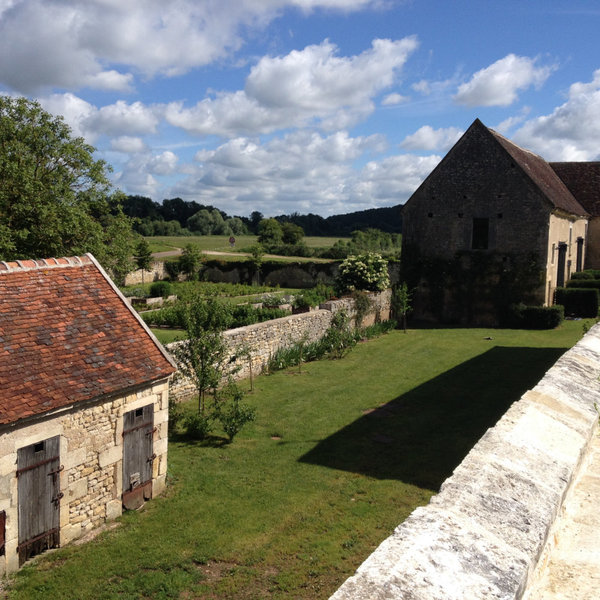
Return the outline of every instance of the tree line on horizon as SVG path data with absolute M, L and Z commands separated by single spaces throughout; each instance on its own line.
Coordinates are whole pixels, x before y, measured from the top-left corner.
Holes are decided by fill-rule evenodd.
M 265 218 L 260 211 L 253 211 L 250 216 L 230 216 L 226 212 L 211 205 L 204 205 L 194 201 L 186 201 L 178 197 L 168 199 L 158 202 L 148 197 L 130 194 L 123 199 L 123 212 L 136 220 L 134 227 L 137 232 L 145 236 L 161 235 L 166 236 L 189 235 L 236 235 L 253 234 L 258 235 L 260 222 Z M 377 229 L 387 233 L 401 233 L 402 221 L 400 206 L 361 210 L 350 213 L 324 217 L 311 213 L 303 215 L 296 212 L 286 215 L 272 217 L 280 223 L 291 223 L 302 228 L 306 236 L 350 237 L 355 230 Z

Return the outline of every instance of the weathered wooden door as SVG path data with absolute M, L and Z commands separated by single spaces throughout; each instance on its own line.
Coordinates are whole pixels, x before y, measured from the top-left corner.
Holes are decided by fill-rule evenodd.
M 19 563 L 23 564 L 27 559 L 48 549 L 59 545 L 59 515 L 61 494 L 60 489 L 60 444 L 59 435 L 17 450 L 18 500 L 18 543 Z
M 152 470 L 154 457 L 153 450 L 153 435 L 154 431 L 153 420 L 154 405 L 150 404 L 141 408 L 130 411 L 124 414 L 123 432 L 123 494 L 122 499 L 124 507 L 128 509 L 135 509 L 142 505 L 145 499 L 151 498 L 152 484 Z

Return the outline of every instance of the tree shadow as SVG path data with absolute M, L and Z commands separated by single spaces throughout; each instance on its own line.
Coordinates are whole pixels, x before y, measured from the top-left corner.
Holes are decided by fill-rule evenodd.
M 298 460 L 304 462 L 361 474 L 380 479 L 395 479 L 424 488 L 437 491 L 488 428 L 492 427 L 513 403 L 534 386 L 567 348 L 533 348 L 495 347 L 395 399 L 373 409 L 357 420 L 319 443 Z

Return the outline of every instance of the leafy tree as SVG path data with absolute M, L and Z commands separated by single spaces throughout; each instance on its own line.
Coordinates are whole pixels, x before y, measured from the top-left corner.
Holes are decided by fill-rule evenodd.
M 142 237 L 138 242 L 136 246 L 135 255 L 135 262 L 138 269 L 142 269 L 142 283 L 144 283 L 144 271 L 149 269 L 151 264 L 152 254 L 149 244 L 146 239 Z
M 207 391 L 216 389 L 221 380 L 227 351 L 227 347 L 222 333 L 227 323 L 227 316 L 224 312 L 221 304 L 212 299 L 205 301 L 198 298 L 187 305 L 184 316 L 186 339 L 182 341 L 173 349 L 180 371 L 194 383 L 198 394 L 198 413 L 204 415 L 206 411 L 205 395 Z
M 221 390 L 215 403 L 215 416 L 220 422 L 231 443 L 236 435 L 243 427 L 247 423 L 256 419 L 256 410 L 252 407 L 242 402 L 245 392 L 231 380 L 228 384 Z
M 81 138 L 73 137 L 70 129 L 60 117 L 56 117 L 43 110 L 39 104 L 23 98 L 0 97 L 0 259 L 42 258 L 92 252 L 113 275 L 119 277 L 127 270 L 133 250 L 133 237 L 130 220 L 121 211 L 121 195 L 113 192 L 106 175 L 108 168 L 104 162 L 93 158 L 94 149 Z
M 376 291 L 381 291 L 387 288 L 390 283 L 387 267 L 387 260 L 383 259 L 380 254 L 370 252 L 365 254 L 349 257 L 340 264 L 339 271 L 336 284 L 340 293 L 357 290 Z
M 254 233 L 258 233 L 258 229 L 260 222 L 264 219 L 264 215 L 261 212 L 257 211 L 253 211 L 250 216 L 250 223 L 252 230 Z
M 294 245 L 302 242 L 304 235 L 304 230 L 300 226 L 290 222 L 284 222 L 281 227 L 282 229 L 282 240 L 284 244 L 290 244 Z
M 251 257 L 251 261 L 254 271 L 254 277 L 257 285 L 261 284 L 260 283 L 260 274 L 263 261 L 264 257 L 264 247 L 260 244 L 254 244 L 250 249 Z
M 264 219 L 259 223 L 258 230 L 258 242 L 264 246 L 274 246 L 282 243 L 283 235 L 282 227 L 278 221 L 272 218 Z
M 198 245 L 190 243 L 185 246 L 182 254 L 179 259 L 180 270 L 188 275 L 188 277 L 192 279 L 196 278 L 202 259 L 202 252 Z
M 403 283 L 395 287 L 392 293 L 392 309 L 396 317 L 401 317 L 403 327 L 405 334 L 407 331 L 407 314 L 412 308 L 412 292 L 407 286 L 406 282 L 401 282 Z

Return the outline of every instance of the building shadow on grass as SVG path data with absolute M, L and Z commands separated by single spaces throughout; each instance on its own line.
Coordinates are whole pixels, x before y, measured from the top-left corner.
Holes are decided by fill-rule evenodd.
M 319 443 L 309 452 L 300 458 L 301 462 L 319 465 L 383 479 L 395 479 L 424 488 L 437 491 L 443 482 L 459 464 L 488 428 L 492 427 L 514 402 L 526 391 L 534 387 L 544 374 L 566 350 L 558 348 L 531 348 L 495 347 L 387 403 L 369 410 L 360 418 Z

